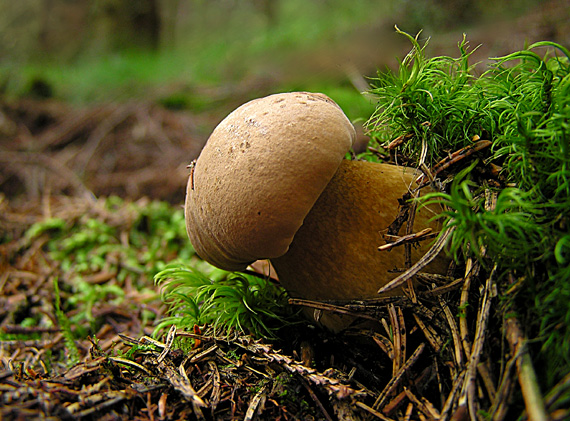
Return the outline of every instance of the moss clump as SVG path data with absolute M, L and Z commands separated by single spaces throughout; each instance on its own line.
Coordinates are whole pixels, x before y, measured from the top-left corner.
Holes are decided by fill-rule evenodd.
M 444 203 L 447 208 L 447 224 L 455 227 L 451 240 L 451 249 L 458 261 L 475 258 L 487 269 L 497 265 L 498 286 L 502 297 L 502 312 L 516 312 L 526 328 L 543 390 L 548 390 L 570 371 L 570 208 L 570 52 L 562 46 L 551 42 L 540 42 L 507 56 L 494 59 L 488 70 L 478 76 L 469 62 L 471 52 L 465 39 L 459 45 L 460 57 L 426 57 L 425 50 L 414 37 L 405 34 L 413 44 L 413 50 L 401 63 L 397 72 L 380 73 L 372 92 L 378 99 L 377 111 L 368 123 L 376 149 L 398 138 L 404 140 L 399 149 L 400 157 L 418 165 L 422 162 L 431 168 L 450 153 L 473 144 L 473 138 L 491 140 L 484 156 L 461 170 L 435 181 L 442 187 L 442 192 L 428 197 Z M 485 206 L 485 195 L 497 198 L 493 206 Z
M 168 306 L 169 317 L 163 319 L 157 326 L 156 334 L 172 325 L 185 329 L 191 329 L 195 326 L 208 325 L 212 327 L 214 334 L 222 336 L 229 335 L 234 331 L 251 334 L 256 337 L 275 338 L 274 332 L 287 323 L 286 318 L 292 314 L 288 305 L 288 297 L 283 289 L 271 283 L 269 279 L 258 276 L 221 271 L 207 265 L 201 270 L 182 264 L 172 263 L 155 276 L 156 283 L 162 287 L 162 299 Z

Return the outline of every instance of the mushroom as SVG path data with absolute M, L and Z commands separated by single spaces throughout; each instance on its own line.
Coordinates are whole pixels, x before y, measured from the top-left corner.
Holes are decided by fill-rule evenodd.
M 337 104 L 324 94 L 296 92 L 272 95 L 251 101 L 239 107 L 224 119 L 214 130 L 193 167 L 188 180 L 185 213 L 188 236 L 199 256 L 215 266 L 227 270 L 242 270 L 258 259 L 270 259 L 282 284 L 291 296 L 315 300 L 341 300 L 377 297 L 377 290 L 398 275 L 395 270 L 405 265 L 403 246 L 389 251 L 378 251 L 378 246 L 384 243 L 382 235 L 397 216 L 402 196 L 410 189 L 417 174 L 413 169 L 384 164 L 344 160 L 355 138 L 354 127 Z M 424 208 L 416 215 L 414 228 L 418 230 L 436 224 L 428 220 L 434 216 L 432 209 Z M 445 259 L 439 259 L 430 265 L 431 270 L 441 273 L 446 265 Z M 413 249 L 412 257 L 416 261 L 426 252 L 425 246 Z M 338 330 L 339 322 L 320 320 L 334 330 Z

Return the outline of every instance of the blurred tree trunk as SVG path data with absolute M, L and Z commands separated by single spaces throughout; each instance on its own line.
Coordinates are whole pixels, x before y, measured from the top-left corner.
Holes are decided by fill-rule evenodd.
M 279 0 L 253 0 L 253 3 L 256 9 L 262 13 L 265 17 L 270 28 L 278 23 L 278 18 Z
M 449 26 L 457 26 L 468 21 L 474 21 L 478 14 L 476 12 L 477 6 L 477 2 L 470 0 L 437 0 L 435 3 L 438 8 L 446 11 L 447 15 L 446 24 Z
M 160 46 L 167 48 L 174 48 L 180 43 L 181 33 L 184 27 L 184 22 L 187 21 L 190 14 L 190 2 L 186 0 L 158 0 L 160 13 L 160 26 L 161 30 L 160 37 Z
M 160 41 L 161 23 L 158 5 L 158 0 L 96 0 L 91 7 L 91 15 L 90 19 L 94 28 L 93 40 L 96 50 L 100 49 L 104 51 L 115 51 L 131 49 L 157 49 Z
M 76 0 L 73 2 L 63 2 L 60 0 L 41 0 L 37 46 L 40 56 L 49 57 L 54 56 L 60 59 L 66 59 L 71 57 L 76 54 L 81 49 L 83 41 L 85 37 L 85 28 L 89 7 L 89 0 Z
M 38 42 L 40 50 L 45 51 L 50 51 L 51 49 L 50 37 L 51 33 L 50 29 L 50 16 L 53 16 L 53 12 L 54 0 L 44 0 L 42 6 L 43 12 L 40 16 L 40 24 L 38 36 Z
M 84 55 L 100 54 L 115 51 L 131 49 L 155 49 L 159 47 L 162 27 L 160 4 L 160 0 L 28 0 L 0 1 L 0 56 L 25 60 L 29 58 L 67 60 Z M 180 4 L 184 0 L 173 0 Z

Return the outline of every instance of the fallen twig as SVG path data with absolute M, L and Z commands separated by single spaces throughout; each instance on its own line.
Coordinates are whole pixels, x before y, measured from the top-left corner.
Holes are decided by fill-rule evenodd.
M 469 361 L 467 367 L 467 371 L 463 385 L 462 392 L 462 398 L 466 398 L 470 417 L 473 421 L 477 419 L 477 411 L 475 399 L 475 378 L 486 334 L 486 329 L 488 321 L 491 303 L 491 296 L 492 280 L 496 265 L 485 283 L 484 290 L 477 321 L 474 342 L 472 347 Z
M 435 259 L 443 249 L 455 228 L 452 226 L 448 226 L 440 235 L 434 244 L 422 258 L 408 270 L 378 290 L 378 294 L 382 294 L 386 292 L 391 291 L 401 286 L 414 276 L 421 270 Z
M 396 236 L 385 234 L 384 233 L 384 237 L 392 242 L 383 245 L 378 247 L 378 250 L 381 251 L 389 250 L 397 246 L 411 243 L 415 243 L 421 241 L 434 238 L 437 236 L 437 233 L 432 233 L 432 228 L 426 228 L 416 233 L 413 233 L 402 236 Z
M 511 348 L 511 352 L 515 356 L 519 382 L 522 392 L 527 414 L 530 421 L 547 421 L 549 418 L 546 412 L 544 401 L 541 394 L 537 379 L 527 347 L 526 342 L 519 323 L 515 317 L 510 317 L 505 320 L 506 336 L 508 342 Z
M 390 380 L 384 389 L 379 395 L 376 400 L 372 408 L 375 409 L 381 408 L 386 399 L 394 390 L 399 383 L 403 376 L 409 369 L 418 359 L 425 347 L 425 345 L 423 342 L 414 352 L 406 362 L 399 370 Z

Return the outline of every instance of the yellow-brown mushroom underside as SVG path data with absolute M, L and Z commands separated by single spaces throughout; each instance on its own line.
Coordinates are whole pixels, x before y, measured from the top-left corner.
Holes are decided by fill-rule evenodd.
M 307 216 L 285 255 L 271 260 L 282 284 L 292 296 L 314 300 L 342 300 L 378 297 L 377 290 L 400 274 L 405 267 L 404 246 L 397 247 L 389 251 L 378 251 L 378 246 L 385 244 L 383 234 L 398 215 L 399 201 L 409 188 L 414 186 L 413 180 L 417 175 L 413 169 L 384 164 L 355 161 L 343 161 L 339 168 Z M 415 217 L 413 233 L 430 226 L 435 231 L 440 230 L 440 223 L 428 221 L 442 210 L 432 208 L 421 208 Z M 449 260 L 442 256 L 429 265 L 425 270 L 437 273 L 445 273 Z M 416 262 L 429 248 L 429 243 L 412 247 L 412 262 Z M 405 223 L 398 234 L 405 235 Z M 393 293 L 401 293 L 401 289 Z

